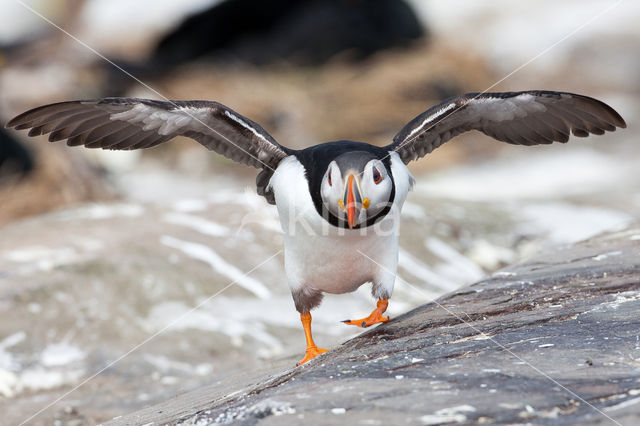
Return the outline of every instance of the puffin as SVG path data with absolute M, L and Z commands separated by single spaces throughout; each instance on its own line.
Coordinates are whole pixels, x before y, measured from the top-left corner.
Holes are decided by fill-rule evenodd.
M 53 103 L 29 110 L 10 120 L 5 126 L 19 130 L 29 129 L 28 136 L 49 134 L 48 141 L 66 141 L 67 145 L 114 150 L 128 150 L 150 148 L 180 136 L 193 139 L 208 149 L 239 163 L 260 169 L 256 179 L 257 192 L 277 208 L 283 233 L 286 277 L 306 337 L 306 351 L 298 366 L 327 351 L 315 345 L 311 329 L 311 310 L 320 304 L 324 293 L 342 294 L 354 291 L 365 283 L 371 283 L 371 293 L 378 303 L 372 313 L 364 318 L 343 321 L 351 326 L 366 327 L 390 321 L 384 314 L 393 291 L 398 263 L 400 213 L 407 196 L 415 181 L 407 167 L 408 163 L 421 158 L 457 135 L 474 130 L 506 143 L 527 146 L 569 141 L 570 135 L 584 137 L 626 127 L 625 121 L 612 107 L 594 98 L 574 93 L 540 90 L 514 92 L 470 93 L 450 98 L 416 116 L 397 133 L 389 145 L 381 146 L 347 140 L 328 142 L 298 150 L 281 145 L 257 123 L 218 102 L 198 100 L 180 101 L 114 97 Z

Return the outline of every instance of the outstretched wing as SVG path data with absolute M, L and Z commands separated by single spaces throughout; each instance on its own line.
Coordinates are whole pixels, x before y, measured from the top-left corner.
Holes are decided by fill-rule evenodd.
M 488 93 L 470 93 L 449 99 L 419 115 L 406 125 L 394 138 L 393 143 L 384 148 L 398 153 L 405 164 L 422 157 L 457 135 L 470 130 L 478 130 L 496 139 L 512 144 L 528 145 L 549 144 L 555 141 L 567 142 L 571 133 L 576 136 L 585 137 L 591 133 L 602 134 L 606 131 L 614 131 L 617 127 L 626 128 L 624 120 L 616 111 L 601 101 L 585 96 L 571 93 L 547 91 L 524 91 L 520 92 Z
M 104 99 L 69 101 L 42 106 L 23 113 L 9 121 L 7 126 L 19 129 L 30 129 L 29 137 L 49 133 L 49 141 L 67 140 L 69 146 L 82 145 L 87 147 L 117 150 L 128 150 L 153 147 L 180 135 L 192 138 L 207 148 L 237 162 L 259 168 L 275 169 L 279 162 L 294 151 L 280 145 L 259 125 L 217 102 L 203 101 L 164 101 L 130 98 L 102 98 Z

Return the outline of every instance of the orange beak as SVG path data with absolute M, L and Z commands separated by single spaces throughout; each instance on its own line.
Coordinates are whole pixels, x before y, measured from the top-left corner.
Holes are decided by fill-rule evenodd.
M 356 207 L 354 190 L 353 181 L 353 175 L 349 175 L 348 179 L 347 188 L 347 201 L 345 204 L 347 208 L 347 216 L 349 228 L 355 227 L 357 223 L 356 220 Z
M 339 203 L 342 209 L 346 210 L 348 227 L 352 229 L 358 225 L 358 220 L 361 210 L 364 206 L 363 201 L 355 175 L 351 174 L 348 177 L 343 199 Z

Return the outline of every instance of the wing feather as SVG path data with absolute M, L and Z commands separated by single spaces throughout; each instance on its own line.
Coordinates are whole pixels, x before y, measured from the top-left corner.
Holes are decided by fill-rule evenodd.
M 626 127 L 625 121 L 613 108 L 594 98 L 566 92 L 540 91 L 521 91 L 523 92 L 471 93 L 449 99 L 417 116 L 404 127 L 394 138 L 393 142 L 385 148 L 397 152 L 405 164 L 422 157 L 460 133 L 472 130 L 478 130 L 498 140 L 513 144 L 528 145 L 549 144 L 555 141 L 567 142 L 571 134 L 580 137 L 596 134 L 600 135 L 608 131 Z
M 15 126 L 16 130 L 21 130 L 43 125 L 62 117 L 67 117 L 73 115 L 73 111 L 81 112 L 84 110 L 83 106 L 73 103 L 57 103 L 59 104 L 46 105 L 42 107 L 35 108 L 20 115 L 21 119 L 20 124 Z
M 207 101 L 162 101 L 132 98 L 105 98 L 101 99 L 62 102 L 34 108 L 12 119 L 6 126 L 29 130 L 29 137 L 48 133 L 50 141 L 67 140 L 67 144 L 72 146 L 81 145 L 91 148 L 116 149 L 126 150 L 152 147 L 181 135 L 194 139 L 207 148 L 238 162 L 260 168 L 274 169 L 281 160 L 295 151 L 278 144 L 261 126 L 220 103 Z

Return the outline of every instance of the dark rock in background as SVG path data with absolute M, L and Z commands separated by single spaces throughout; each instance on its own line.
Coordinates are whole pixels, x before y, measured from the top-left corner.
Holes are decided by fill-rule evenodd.
M 158 77 L 178 66 L 198 59 L 220 60 L 232 63 L 248 63 L 259 66 L 282 62 L 304 66 L 319 66 L 339 55 L 345 59 L 362 60 L 379 51 L 394 47 L 405 47 L 426 34 L 413 10 L 406 2 L 399 0 L 278 0 L 265 2 L 260 0 L 226 0 L 189 17 L 179 26 L 160 40 L 148 60 L 143 63 L 119 63 L 138 77 Z M 113 94 L 114 85 L 127 85 L 132 83 L 121 73 L 109 68 L 111 76 L 108 87 Z
M 285 59 L 304 65 L 320 65 L 346 49 L 352 51 L 355 58 L 363 58 L 385 48 L 405 45 L 423 35 L 423 30 L 410 6 L 403 1 L 391 0 L 348 1 L 342 0 L 281 0 L 265 2 L 258 0 L 227 0 L 188 18 L 176 29 L 159 42 L 149 62 L 151 66 L 170 67 L 207 55 L 218 55 L 260 65 Z
M 31 153 L 16 139 L 7 133 L 4 129 L 0 127 L 0 185 L 2 185 L 4 180 L 17 176 L 26 176 L 34 167 L 33 159 Z
M 163 404 L 111 421 L 110 425 L 160 424 L 272 424 L 276 417 L 278 424 L 362 424 L 524 423 L 547 424 L 636 424 L 640 411 L 640 347 L 638 343 L 640 323 L 640 231 L 637 227 L 599 237 L 543 255 L 496 273 L 490 278 L 442 297 L 363 334 L 305 365 L 272 375 L 273 366 L 255 374 L 254 385 L 245 376 L 238 387 L 223 382 L 176 398 Z

